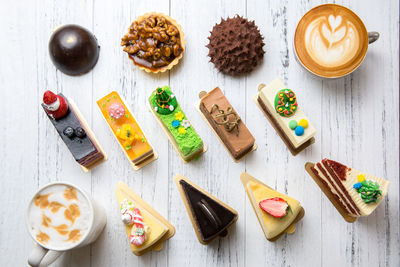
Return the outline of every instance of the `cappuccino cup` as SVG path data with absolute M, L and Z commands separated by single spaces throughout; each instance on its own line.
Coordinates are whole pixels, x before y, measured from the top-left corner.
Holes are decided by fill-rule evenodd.
M 379 37 L 379 33 L 375 32 L 367 32 L 366 28 L 363 22 L 354 12 L 347 8 L 336 4 L 324 4 L 315 7 L 308 11 L 300 20 L 297 25 L 294 37 L 294 51 L 298 62 L 308 71 L 320 77 L 327 78 L 339 78 L 348 75 L 358 68 L 365 58 L 369 44 L 375 42 Z
M 46 266 L 52 263 L 62 254 L 67 251 L 77 248 L 85 246 L 95 241 L 104 229 L 106 222 L 106 214 L 104 208 L 99 204 L 93 200 L 91 196 L 76 186 L 65 182 L 55 182 L 47 185 L 38 190 L 30 202 L 28 206 L 26 218 L 26 223 L 30 234 L 35 243 L 35 246 L 29 255 L 28 262 L 30 266 Z

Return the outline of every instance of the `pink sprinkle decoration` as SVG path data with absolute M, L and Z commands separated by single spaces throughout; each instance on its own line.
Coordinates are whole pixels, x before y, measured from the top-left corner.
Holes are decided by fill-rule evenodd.
M 125 109 L 123 105 L 120 103 L 116 102 L 112 104 L 111 104 L 109 108 L 109 114 L 112 118 L 117 119 L 121 118 L 125 113 Z
M 278 104 L 281 104 L 281 101 L 278 101 Z
M 293 95 L 294 94 L 290 93 L 290 97 L 293 97 Z

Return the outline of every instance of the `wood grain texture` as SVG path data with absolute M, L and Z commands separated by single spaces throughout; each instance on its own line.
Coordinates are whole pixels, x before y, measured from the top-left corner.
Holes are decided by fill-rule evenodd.
M 220 1 L 150 0 L 131 1 L 79 0 L 9 0 L 3 2 L 0 11 L 1 50 L 3 54 L 0 69 L 1 96 L 0 116 L 0 166 L 2 170 L 0 232 L 0 266 L 24 266 L 32 244 L 24 222 L 26 206 L 36 189 L 52 181 L 64 180 L 78 185 L 88 191 L 106 208 L 108 221 L 104 232 L 94 245 L 64 254 L 53 266 L 353 266 L 400 266 L 399 218 L 399 2 L 395 0 L 386 1 L 360 0 L 335 2 L 349 7 L 361 17 L 369 30 L 381 32 L 380 40 L 370 46 L 366 60 L 356 72 L 342 79 L 324 80 L 310 76 L 295 60 L 292 48 L 292 39 L 297 22 L 308 9 L 327 1 L 251 0 Z M 351 224 L 347 224 L 303 168 L 306 161 L 316 162 L 324 157 L 332 158 L 369 173 L 389 179 L 391 183 L 387 197 L 374 213 Z M 152 75 L 136 69 L 118 44 L 134 18 L 150 10 L 169 14 L 181 24 L 187 41 L 186 51 L 180 63 L 169 73 Z M 208 60 L 207 38 L 214 24 L 224 17 L 241 14 L 256 22 L 265 38 L 265 56 L 262 65 L 246 77 L 234 78 L 219 74 Z M 59 91 L 74 99 L 109 157 L 107 162 L 88 173 L 82 172 L 58 136 L 39 105 L 43 92 L 48 89 Z M 259 83 L 268 83 L 278 76 L 296 92 L 302 108 L 317 129 L 316 143 L 294 158 L 253 101 Z M 176 235 L 166 243 L 163 250 L 136 257 L 129 249 L 113 192 L 118 181 L 124 181 L 176 227 Z M 298 199 L 306 211 L 306 215 L 296 226 L 296 232 L 270 244 L 265 238 L 238 177 L 244 170 L 275 189 Z M 207 246 L 199 244 L 173 180 L 177 173 L 184 175 L 238 211 L 239 219 L 226 238 L 218 240 Z M 235 163 L 193 106 L 201 90 L 207 91 L 220 87 L 255 137 L 259 148 L 239 163 Z M 123 96 L 159 155 L 158 160 L 136 172 L 130 166 L 97 109 L 95 101 L 112 90 L 116 90 Z M 208 151 L 197 161 L 183 164 L 146 106 L 147 99 L 156 86 L 170 84 L 186 114 L 208 147 Z M 68 23 L 79 24 L 93 31 L 102 47 L 99 62 L 93 71 L 81 77 L 69 77 L 56 70 L 48 55 L 48 41 L 54 27 Z

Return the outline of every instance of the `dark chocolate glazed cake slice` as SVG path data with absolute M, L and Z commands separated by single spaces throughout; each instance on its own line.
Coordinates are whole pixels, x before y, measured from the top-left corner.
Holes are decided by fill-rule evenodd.
M 182 196 L 187 205 L 187 210 L 191 218 L 193 225 L 195 228 L 196 232 L 200 234 L 201 242 L 204 243 L 208 243 L 216 237 L 219 236 L 223 237 L 227 235 L 227 228 L 237 220 L 238 216 L 234 210 L 225 204 L 216 200 L 216 199 L 203 192 L 196 186 L 191 184 L 185 179 L 180 179 L 176 184 L 181 187 L 183 192 Z
M 65 114 L 57 118 L 53 118 L 55 117 L 48 111 L 48 105 L 42 102 L 42 106 L 61 138 L 64 142 L 70 151 L 76 161 L 81 165 L 85 167 L 89 167 L 100 160 L 104 158 L 104 156 L 100 149 L 96 146 L 87 133 L 87 130 L 76 114 L 65 96 L 59 94 L 58 96 L 62 98 L 68 106 L 68 109 Z

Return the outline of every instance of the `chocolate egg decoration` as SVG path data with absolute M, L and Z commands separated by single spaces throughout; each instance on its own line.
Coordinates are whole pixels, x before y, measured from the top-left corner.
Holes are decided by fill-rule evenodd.
M 78 25 L 64 25 L 56 30 L 52 35 L 49 42 L 49 51 L 51 60 L 57 69 L 68 75 L 80 75 L 89 72 L 96 64 L 98 60 L 100 48 L 94 35 L 86 29 Z

